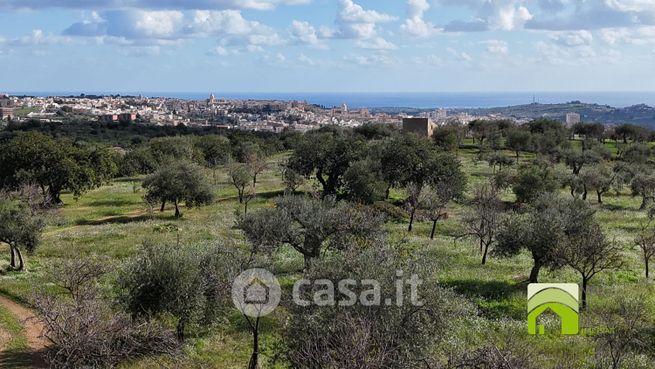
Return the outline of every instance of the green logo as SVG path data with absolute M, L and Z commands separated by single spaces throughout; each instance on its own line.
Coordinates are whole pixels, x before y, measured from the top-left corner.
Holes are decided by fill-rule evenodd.
M 533 335 L 539 334 L 541 335 L 545 334 L 545 329 L 543 325 L 537 325 L 538 318 L 547 311 L 551 311 L 560 317 L 561 323 L 561 334 L 566 335 L 576 335 L 579 331 L 579 286 L 576 284 L 528 284 L 528 332 Z

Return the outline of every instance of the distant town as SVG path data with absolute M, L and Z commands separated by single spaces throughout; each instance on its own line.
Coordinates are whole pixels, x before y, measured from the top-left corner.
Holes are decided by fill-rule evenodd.
M 108 123 L 153 125 L 164 126 L 214 127 L 228 129 L 267 132 L 298 131 L 303 132 L 325 126 L 357 127 L 369 123 L 403 125 L 403 119 L 408 126 L 420 125 L 422 134 L 429 135 L 430 127 L 448 124 L 466 124 L 475 120 L 510 120 L 519 124 L 541 117 L 559 120 L 571 126 L 581 122 L 610 124 L 633 123 L 648 125 L 655 122 L 655 109 L 644 105 L 621 109 L 601 105 L 572 102 L 564 104 L 532 104 L 514 107 L 483 109 L 418 109 L 384 108 L 372 109 L 362 108 L 352 109 L 345 103 L 337 107 L 325 107 L 302 101 L 254 100 L 233 100 L 218 98 L 212 93 L 205 100 L 191 100 L 163 97 L 123 96 L 118 95 L 106 96 L 87 95 L 38 97 L 34 96 L 12 96 L 8 94 L 0 94 L 0 119 L 18 124 L 33 121 L 57 123 L 92 121 Z

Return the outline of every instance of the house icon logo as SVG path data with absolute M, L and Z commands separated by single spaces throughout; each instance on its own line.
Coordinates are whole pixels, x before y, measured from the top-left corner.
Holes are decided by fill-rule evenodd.
M 265 283 L 258 279 L 254 279 L 251 283 L 244 288 L 243 295 L 243 301 L 247 304 L 268 304 L 270 300 L 270 289 Z
M 234 281 L 232 285 L 232 297 L 235 307 L 247 316 L 257 318 L 265 316 L 269 314 L 279 305 L 281 297 L 281 287 L 276 277 L 268 271 L 263 269 L 250 269 L 241 273 Z
M 555 314 L 561 319 L 561 335 L 576 335 L 579 331 L 579 286 L 576 284 L 528 284 L 528 332 L 533 335 L 541 335 L 545 334 L 545 330 L 544 325 L 538 325 L 538 320 L 541 315 L 549 311 Z

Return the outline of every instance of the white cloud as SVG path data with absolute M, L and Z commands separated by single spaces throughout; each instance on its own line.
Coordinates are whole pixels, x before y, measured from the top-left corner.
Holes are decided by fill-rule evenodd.
M 605 3 L 611 8 L 616 9 L 622 11 L 634 12 L 651 11 L 655 11 L 655 3 L 651 0 L 606 0 Z
M 560 45 L 568 47 L 572 47 L 585 46 L 590 45 L 593 41 L 593 35 L 591 32 L 584 30 L 579 31 L 565 32 L 560 32 L 552 34 L 550 37 L 554 42 Z
M 94 37 L 109 43 L 162 45 L 168 43 L 172 43 L 192 37 L 217 37 L 222 46 L 231 45 L 243 46 L 247 49 L 258 51 L 264 46 L 278 45 L 283 43 L 281 37 L 270 27 L 255 21 L 245 19 L 239 10 L 226 10 L 218 11 L 198 10 L 186 13 L 179 11 L 162 11 L 122 10 L 96 13 L 80 22 L 74 24 L 63 32 L 67 35 Z
M 614 28 L 604 29 L 600 31 L 600 38 L 607 43 L 611 45 L 622 44 L 644 45 L 648 44 L 655 43 L 655 26 L 644 26 L 646 27 L 630 28 Z
M 342 21 L 350 23 L 378 23 L 391 21 L 395 19 L 395 17 L 372 10 L 366 10 L 361 6 L 355 3 L 351 0 L 340 0 L 341 9 L 339 16 Z
M 116 9 L 120 10 L 129 9 L 160 9 L 164 10 L 177 9 L 196 10 L 245 9 L 270 10 L 282 5 L 300 5 L 309 4 L 312 0 L 186 0 L 182 1 L 174 0 L 2 0 L 0 3 L 0 9 L 37 9 L 60 8 L 85 9 L 102 9 L 107 10 Z
M 543 12 L 526 23 L 526 27 L 531 29 L 554 30 L 592 30 L 608 28 L 635 27 L 655 25 L 655 3 L 651 0 L 587 0 L 583 1 L 575 0 L 557 0 L 556 3 L 559 10 Z
M 298 57 L 298 61 L 303 64 L 305 64 L 309 66 L 313 66 L 316 65 L 316 62 L 311 58 L 301 53 Z
M 119 53 L 125 56 L 132 57 L 144 57 L 159 56 L 161 52 L 160 46 L 155 45 L 153 46 L 141 46 L 120 48 Z
M 447 48 L 447 51 L 458 61 L 468 63 L 472 61 L 473 59 L 469 54 L 465 52 L 461 52 L 452 48 Z
M 307 22 L 294 20 L 289 30 L 291 38 L 295 43 L 300 44 L 308 45 L 315 48 L 323 49 L 327 48 L 324 42 L 320 39 L 318 34 L 315 28 L 311 24 Z
M 435 33 L 437 30 L 433 24 L 425 21 L 424 14 L 431 7 L 427 0 L 408 0 L 408 17 L 401 26 L 401 30 L 407 34 L 414 37 L 428 37 Z
M 184 20 L 184 14 L 179 11 L 152 11 L 150 12 L 142 12 L 134 25 L 134 29 L 146 38 L 168 38 L 175 37 L 180 30 Z
M 510 31 L 516 28 L 522 28 L 527 21 L 531 20 L 533 16 L 527 8 L 523 6 L 518 6 L 508 5 L 497 9 L 496 14 L 490 18 L 494 27 L 503 30 Z
M 486 50 L 490 53 L 496 55 L 504 55 L 508 53 L 508 46 L 507 42 L 500 40 L 488 40 L 483 42 L 484 45 L 486 45 Z
M 395 64 L 395 60 L 386 55 L 380 54 L 374 54 L 372 55 L 352 55 L 346 56 L 342 59 L 347 62 L 362 66 L 389 66 Z
M 466 20 L 456 19 L 447 24 L 444 29 L 451 32 L 478 32 L 492 30 L 499 30 L 510 31 L 523 28 L 526 23 L 535 17 L 525 5 L 523 0 L 440 0 L 440 4 L 451 6 L 465 6 L 474 11 L 475 15 L 473 18 Z
M 29 46 L 42 45 L 65 44 L 70 43 L 71 39 L 67 37 L 55 35 L 50 33 L 46 33 L 40 29 L 34 29 L 29 35 L 23 36 L 11 39 L 5 40 L 0 40 L 0 44 L 4 42 L 5 43 L 11 46 Z
M 380 23 L 387 22 L 397 19 L 395 17 L 372 10 L 365 10 L 360 5 L 356 4 L 351 0 L 340 0 L 341 9 L 338 16 L 337 21 L 339 25 L 339 30 L 331 32 L 334 37 L 361 39 L 369 39 L 377 36 L 376 24 Z
M 357 41 L 357 45 L 361 48 L 367 49 L 386 50 L 392 50 L 397 49 L 396 45 L 380 37 L 377 37 L 372 39 L 366 39 Z

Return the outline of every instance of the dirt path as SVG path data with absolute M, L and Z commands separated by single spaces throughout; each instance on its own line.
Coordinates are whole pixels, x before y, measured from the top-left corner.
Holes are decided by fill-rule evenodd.
M 0 296 L 0 305 L 2 305 L 13 315 L 18 319 L 23 327 L 23 334 L 27 340 L 28 348 L 28 352 L 12 352 L 0 351 L 0 368 L 22 367 L 41 368 L 47 368 L 43 359 L 43 352 L 47 346 L 48 342 L 42 335 L 43 330 L 43 326 L 36 316 L 30 310 L 15 302 L 1 295 Z

